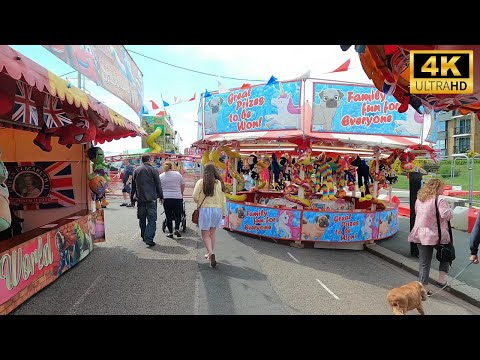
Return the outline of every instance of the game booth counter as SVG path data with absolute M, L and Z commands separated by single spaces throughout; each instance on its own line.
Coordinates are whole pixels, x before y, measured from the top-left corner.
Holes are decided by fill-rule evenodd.
M 107 181 L 100 175 L 103 156 L 101 148 L 91 146 L 91 142 L 102 143 L 131 136 L 145 135 L 142 129 L 85 93 L 9 47 L 1 45 L 0 53 L 0 233 L 0 314 L 8 314 L 34 294 L 60 277 L 65 271 L 74 266 L 92 251 L 94 242 L 105 241 L 104 214 L 102 207 L 97 207 L 91 195 L 99 196 Z
M 429 145 L 433 140 L 435 126 L 430 115 L 420 114 L 411 108 L 401 109 L 401 105 L 392 97 L 369 85 L 332 82 L 318 82 L 307 80 L 280 82 L 233 90 L 227 93 L 212 92 L 202 98 L 198 124 L 202 124 L 202 139 L 192 145 L 203 151 L 201 163 L 213 162 L 217 168 L 223 171 L 227 185 L 227 215 L 223 228 L 254 236 L 291 241 L 300 246 L 310 242 L 315 247 L 351 249 L 363 249 L 363 244 L 392 236 L 398 231 L 398 203 L 391 195 L 391 186 L 397 179 L 394 171 L 413 171 L 415 156 L 429 154 L 435 159 L 435 152 Z M 249 191 L 245 190 L 246 181 L 251 181 L 252 187 Z M 226 162 L 219 161 L 224 155 Z

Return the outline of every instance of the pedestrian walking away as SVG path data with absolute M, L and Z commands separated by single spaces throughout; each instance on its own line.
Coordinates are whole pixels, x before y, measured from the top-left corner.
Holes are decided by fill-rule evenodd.
M 132 180 L 131 203 L 134 205 L 137 201 L 137 217 L 139 221 L 139 225 L 141 230 L 141 235 L 142 239 L 147 245 L 152 246 L 156 245 L 154 239 L 156 231 L 157 209 L 157 198 L 163 204 L 163 193 L 160 178 L 156 169 L 151 165 L 151 156 L 145 153 L 142 157 L 142 165 L 135 169 L 133 173 Z
M 123 202 L 120 206 L 132 207 L 132 206 L 131 202 L 128 202 L 130 195 L 131 191 L 131 187 L 133 172 L 133 167 L 128 159 L 124 159 L 123 162 L 124 167 L 122 180 L 123 182 L 122 194 L 123 198 Z
M 211 267 L 215 268 L 217 263 L 215 255 L 216 229 L 222 225 L 222 222 L 226 215 L 226 206 L 225 185 L 213 163 L 209 163 L 204 166 L 203 173 L 203 178 L 198 180 L 195 185 L 192 197 L 199 207 L 199 217 L 198 226 L 201 231 L 203 241 L 207 250 L 205 257 L 210 263 Z
M 478 256 L 478 250 L 480 242 L 480 211 L 477 216 L 477 218 L 471 233 L 470 240 L 470 250 L 471 252 L 470 261 L 474 263 L 474 264 L 478 264 L 479 263 Z
M 444 183 L 438 179 L 431 179 L 425 183 L 418 193 L 415 205 L 415 210 L 416 214 L 415 223 L 408 237 L 408 241 L 417 244 L 419 252 L 419 280 L 425 287 L 430 295 L 433 291 L 428 288 L 430 268 L 434 249 L 438 244 L 447 244 L 451 242 L 448 226 L 448 221 L 453 217 L 453 212 L 448 203 L 443 196 Z M 435 284 L 437 287 L 444 287 L 446 283 L 446 275 L 449 269 L 449 262 L 440 262 L 439 269 L 439 277 Z M 438 206 L 440 221 L 441 238 L 439 237 L 436 214 L 436 206 Z
M 163 165 L 164 172 L 160 176 L 164 199 L 163 202 L 168 231 L 166 237 L 173 238 L 174 235 L 180 238 L 181 234 L 179 230 L 182 219 L 183 205 L 183 195 L 185 188 L 185 182 L 183 176 L 177 171 L 173 170 L 173 163 L 170 161 L 166 161 Z M 173 220 L 175 224 L 175 229 L 173 232 Z

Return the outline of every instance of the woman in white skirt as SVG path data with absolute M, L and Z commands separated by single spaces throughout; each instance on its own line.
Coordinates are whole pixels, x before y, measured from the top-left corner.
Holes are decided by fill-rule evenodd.
M 193 193 L 193 200 L 197 203 L 197 207 L 200 206 L 199 213 L 199 221 L 198 225 L 201 230 L 203 241 L 208 252 L 205 256 L 213 269 L 216 265 L 216 261 L 214 252 L 216 237 L 215 233 L 217 228 L 222 225 L 222 220 L 226 215 L 226 206 L 225 185 L 216 168 L 213 163 L 209 163 L 204 166 L 203 173 L 203 179 L 199 179 L 196 184 Z

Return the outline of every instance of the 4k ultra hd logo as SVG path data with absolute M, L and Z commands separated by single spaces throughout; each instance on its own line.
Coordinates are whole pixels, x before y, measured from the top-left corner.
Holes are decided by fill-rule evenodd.
M 412 50 L 410 53 L 410 93 L 415 94 L 473 94 L 473 50 Z

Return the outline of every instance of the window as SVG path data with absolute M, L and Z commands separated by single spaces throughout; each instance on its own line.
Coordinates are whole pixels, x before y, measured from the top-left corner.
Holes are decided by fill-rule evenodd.
M 438 132 L 442 132 L 447 131 L 447 122 L 445 121 L 439 121 L 438 124 Z
M 464 153 L 468 151 L 470 147 L 470 137 L 465 137 L 461 138 L 456 138 L 455 143 L 455 153 Z
M 445 139 L 441 139 L 443 140 L 438 140 L 436 144 L 437 145 L 437 149 L 442 150 L 448 149 L 447 148 L 447 140 Z

